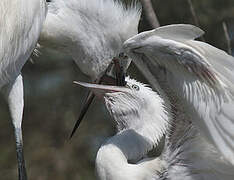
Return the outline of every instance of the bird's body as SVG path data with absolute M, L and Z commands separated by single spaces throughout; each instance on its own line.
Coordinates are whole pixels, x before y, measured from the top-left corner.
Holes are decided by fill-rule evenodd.
M 46 13 L 46 8 L 44 0 L 26 0 L 22 1 L 12 0 L 13 1 L 2 0 L 0 3 L 1 16 L 0 17 L 0 27 L 1 25 L 0 34 L 0 88 L 4 87 L 3 86 L 12 82 L 18 77 L 21 72 L 22 67 L 30 56 L 35 47 L 42 28 L 42 24 L 44 21 Z
M 21 70 L 23 66 L 28 59 L 36 45 L 37 41 L 39 37 L 46 14 L 46 2 L 43 0 L 22 0 L 24 1 L 14 0 L 9 1 L 7 0 L 1 0 L 0 5 L 0 9 L 1 13 L 0 18 L 0 82 L 0 90 L 8 102 L 13 124 L 15 131 L 17 153 L 19 172 L 19 180 L 26 180 L 26 173 L 24 165 L 24 160 L 22 150 L 22 137 L 21 126 L 23 111 L 23 82 L 21 74 Z
M 48 14 L 39 41 L 40 45 L 46 48 L 50 48 L 64 53 L 73 58 L 76 63 L 82 72 L 87 75 L 93 80 L 97 79 L 106 69 L 114 57 L 118 56 L 121 50 L 123 42 L 134 35 L 136 35 L 139 29 L 137 29 L 140 16 L 140 7 L 137 5 L 133 5 L 128 8 L 118 1 L 108 0 L 62 0 L 53 0 L 49 3 L 48 10 Z
M 132 180 L 130 179 L 143 180 L 196 180 L 210 179 L 219 180 L 231 180 L 234 176 L 234 168 L 206 138 L 197 127 L 193 125 L 184 112 L 182 107 L 178 108 L 176 112 L 170 112 L 167 103 L 156 93 L 149 88 L 131 79 L 127 79 L 127 83 L 126 88 L 109 86 L 80 84 L 86 87 L 92 88 L 98 94 L 104 95 L 104 100 L 106 107 L 111 115 L 114 119 L 117 125 L 118 133 L 109 139 L 102 145 L 97 154 L 96 163 L 97 173 L 100 180 Z M 152 158 L 144 158 L 148 151 L 157 146 L 159 139 L 166 133 L 166 141 L 164 151 L 160 157 Z
M 140 162 L 138 159 L 137 163 L 129 163 L 130 157 L 137 154 L 137 158 L 142 158 L 148 150 L 145 146 L 147 143 L 143 137 L 133 130 L 129 129 L 122 132 L 120 132 L 111 138 L 107 140 L 98 151 L 96 161 L 96 167 L 97 175 L 100 180 L 133 180 L 131 179 L 138 180 L 152 180 L 158 178 L 160 174 L 156 172 L 164 172 L 164 162 L 157 158 L 152 159 L 150 158 L 146 158 Z
M 155 159 L 147 158 L 142 159 L 146 154 L 156 146 L 169 127 L 170 115 L 168 112 L 168 108 L 163 99 L 155 92 L 145 85 L 132 79 L 128 78 L 126 88 L 124 87 L 117 89 L 112 87 L 101 90 L 105 92 L 104 99 L 106 107 L 111 115 L 114 119 L 118 130 L 117 134 L 109 139 L 102 145 L 97 154 L 96 163 L 97 174 L 100 180 L 152 180 L 159 177 L 159 172 L 163 172 L 164 163 L 160 159 L 154 158 Z M 98 93 L 98 89 L 94 88 L 94 92 Z M 129 163 L 129 161 L 134 161 L 138 163 Z

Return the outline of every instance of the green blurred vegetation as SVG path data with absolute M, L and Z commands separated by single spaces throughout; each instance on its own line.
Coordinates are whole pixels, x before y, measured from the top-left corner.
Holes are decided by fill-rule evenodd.
M 51 180 L 49 179 L 62 180 L 66 179 L 73 180 L 94 180 L 94 163 L 97 150 L 106 138 L 114 134 L 113 125 L 110 118 L 101 102 L 95 102 L 92 106 L 72 141 L 68 141 L 69 135 L 79 113 L 81 102 L 86 94 L 86 90 L 72 84 L 72 80 L 90 81 L 87 77 L 82 74 L 70 58 L 54 52 L 43 51 L 39 58 L 34 58 L 34 62 L 28 62 L 24 67 L 23 72 L 25 88 L 25 106 L 23 122 L 25 156 L 29 179 L 38 180 Z M 206 33 L 205 37 L 206 41 L 215 46 L 225 50 L 227 45 L 224 37 L 224 33 L 222 27 L 222 22 L 227 19 L 234 17 L 234 0 L 193 0 L 195 10 L 202 28 Z M 9 180 L 17 179 L 17 169 L 13 131 L 7 106 L 4 100 L 1 97 L 0 102 L 0 168 L 0 179 Z M 188 5 L 187 0 L 153 0 L 153 4 L 161 25 L 176 23 L 188 23 L 193 24 L 193 20 Z M 143 31 L 151 28 L 145 19 L 144 12 L 138 30 Z M 130 67 L 130 74 L 138 79 L 145 81 L 133 65 Z

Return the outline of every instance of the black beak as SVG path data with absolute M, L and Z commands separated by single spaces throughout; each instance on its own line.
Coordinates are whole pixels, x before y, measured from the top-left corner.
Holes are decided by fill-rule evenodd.
M 124 86 L 126 85 L 125 78 L 125 72 L 123 72 L 123 68 L 124 69 L 120 64 L 119 60 L 114 58 L 113 61 L 114 62 L 110 64 L 105 72 L 105 74 L 96 82 L 99 84 L 115 85 L 120 86 Z M 84 103 L 77 121 L 76 122 L 74 127 L 70 136 L 70 140 L 71 139 L 82 121 L 91 104 L 94 99 L 95 96 L 93 92 L 89 91 L 88 95 L 86 98 Z M 115 78 L 111 77 L 112 76 L 107 75 L 113 68 L 114 65 L 115 73 Z
M 114 64 L 116 71 L 115 70 L 116 74 L 116 85 L 119 86 L 125 86 L 126 84 L 125 77 L 125 73 L 123 69 L 123 66 L 121 66 L 119 60 L 117 59 L 113 59 Z
M 73 128 L 72 132 L 70 136 L 70 140 L 71 139 L 79 126 L 85 115 L 88 110 L 88 109 L 90 106 L 95 96 L 93 92 L 89 91 L 88 95 L 85 100 L 85 103 L 84 103 L 79 116 L 77 121 L 76 122 L 74 127 Z

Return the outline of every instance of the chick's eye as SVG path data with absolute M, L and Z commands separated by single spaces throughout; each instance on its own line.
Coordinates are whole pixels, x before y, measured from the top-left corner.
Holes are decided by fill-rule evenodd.
M 120 53 L 119 56 L 121 58 L 125 56 L 125 54 L 124 53 Z
M 133 89 L 137 91 L 139 91 L 139 86 L 138 86 L 134 84 L 132 85 L 132 89 Z

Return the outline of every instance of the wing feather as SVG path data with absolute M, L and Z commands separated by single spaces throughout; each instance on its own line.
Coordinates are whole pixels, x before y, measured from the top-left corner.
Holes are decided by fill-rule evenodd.
M 193 25 L 185 24 L 178 24 L 174 25 L 169 25 L 160 27 L 154 30 L 153 29 L 153 34 L 164 38 L 169 38 L 175 40 L 190 40 L 198 38 L 204 34 L 204 31 L 197 27 Z
M 171 96 L 176 96 L 184 106 L 187 114 L 190 115 L 192 122 L 199 127 L 201 131 L 219 150 L 228 161 L 234 164 L 234 84 L 234 58 L 230 56 L 225 52 L 210 45 L 193 39 L 203 34 L 197 27 L 186 25 L 173 25 L 140 34 L 135 36 L 124 43 L 124 48 L 126 52 L 133 60 L 136 65 L 149 81 L 150 84 L 154 86 L 154 81 L 163 82 L 170 89 L 161 88 Z M 166 73 L 161 73 L 162 69 Z M 188 27 L 193 27 L 192 30 Z

